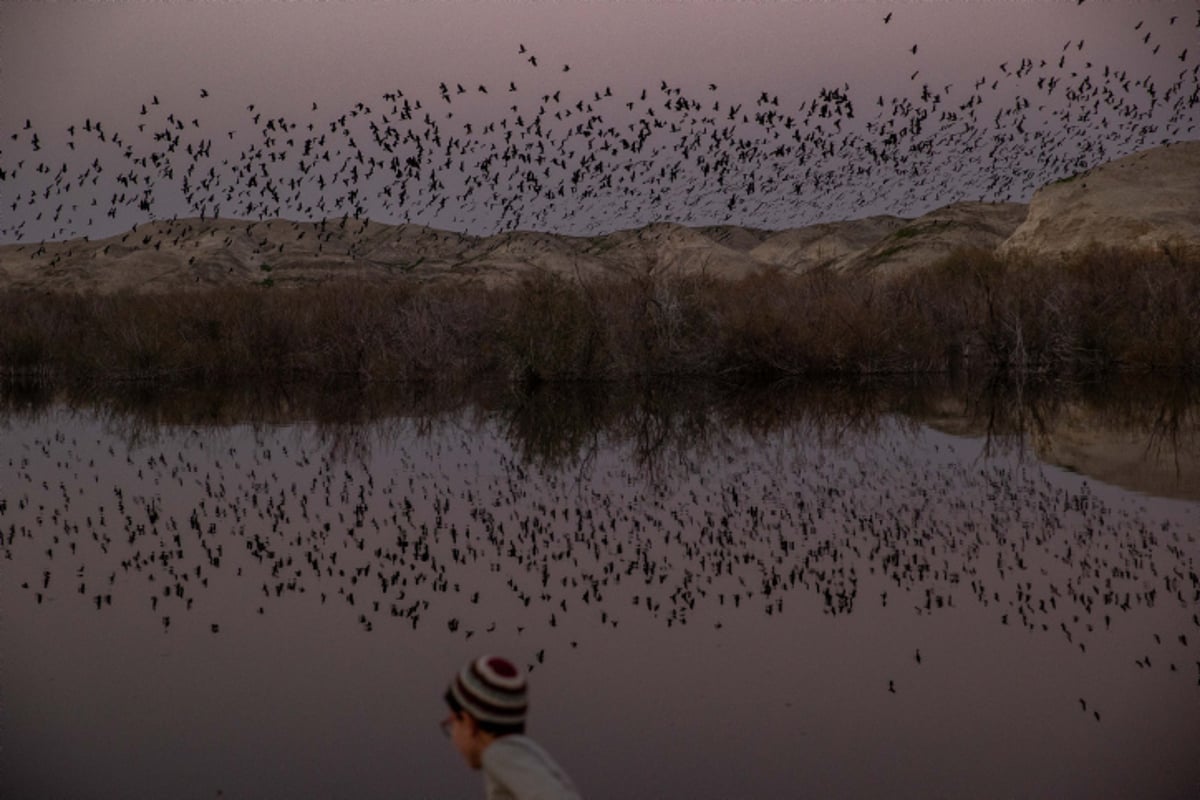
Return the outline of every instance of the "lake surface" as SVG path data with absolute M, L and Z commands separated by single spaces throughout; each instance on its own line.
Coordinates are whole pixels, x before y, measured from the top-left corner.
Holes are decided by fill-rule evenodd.
M 275 393 L 268 400 L 193 395 L 84 402 L 58 395 L 9 396 L 0 419 L 0 741 L 0 798 L 474 798 L 483 788 L 438 731 L 444 686 L 463 660 L 483 652 L 503 653 L 531 667 L 531 728 L 590 798 L 963 797 L 1200 797 L 1200 436 L 1193 392 L 1136 385 L 1100 393 L 896 387 L 577 391 L 447 404 Z

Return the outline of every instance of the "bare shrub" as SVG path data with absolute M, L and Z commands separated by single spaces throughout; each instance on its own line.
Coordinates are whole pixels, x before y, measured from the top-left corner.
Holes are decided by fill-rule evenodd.
M 962 250 L 923 271 L 885 282 L 824 272 L 796 276 L 775 269 L 732 281 L 651 272 L 588 282 L 536 271 L 514 285 L 335 284 L 287 289 L 255 287 L 159 295 L 80 296 L 22 291 L 0 292 L 0 375 L 76 382 L 147 381 L 184 385 L 312 379 L 353 383 L 403 381 L 442 385 L 501 379 L 520 383 L 695 376 L 779 377 L 818 374 L 863 374 L 968 371 L 1012 376 L 1140 370 L 1200 371 L 1200 253 L 1177 247 L 1157 253 L 1093 249 L 1056 264 L 1000 259 L 989 252 Z
M 546 380 L 576 380 L 603 375 L 600 328 L 597 310 L 588 300 L 581 287 L 547 271 L 538 270 L 525 277 L 516 288 L 504 291 L 499 341 L 507 374 L 518 382 L 534 383 Z

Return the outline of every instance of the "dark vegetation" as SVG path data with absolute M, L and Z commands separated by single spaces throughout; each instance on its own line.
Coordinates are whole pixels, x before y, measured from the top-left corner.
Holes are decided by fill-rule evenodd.
M 343 385 L 413 383 L 442 388 L 492 381 L 523 386 L 572 381 L 637 381 L 667 378 L 777 379 L 790 377 L 938 373 L 1010 377 L 1046 375 L 1092 377 L 1127 371 L 1200 372 L 1200 254 L 1171 250 L 1149 255 L 1096 249 L 1054 266 L 1000 260 L 989 253 L 963 250 L 925 271 L 884 283 L 858 276 L 762 274 L 733 282 L 704 277 L 641 276 L 584 283 L 543 273 L 532 274 L 518 284 L 497 288 L 406 283 L 288 288 L 263 286 L 161 295 L 77 295 L 10 291 L 0 294 L 0 373 L 12 380 L 83 386 L 131 382 L 186 387 L 246 385 L 276 386 L 299 381 Z

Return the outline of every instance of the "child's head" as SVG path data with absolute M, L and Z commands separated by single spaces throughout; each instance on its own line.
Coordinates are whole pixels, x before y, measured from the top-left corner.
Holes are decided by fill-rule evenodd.
M 506 658 L 484 655 L 469 662 L 460 669 L 448 686 L 444 698 L 451 711 L 451 716 L 446 722 L 447 732 L 458 750 L 472 767 L 478 769 L 483 749 L 495 738 L 506 735 L 524 733 L 527 707 L 527 686 L 525 673 Z

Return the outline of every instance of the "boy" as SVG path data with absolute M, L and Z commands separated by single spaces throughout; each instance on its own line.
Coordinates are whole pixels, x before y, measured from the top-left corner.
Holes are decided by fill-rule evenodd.
M 496 656 L 484 655 L 465 664 L 446 689 L 445 699 L 452 713 L 442 722 L 442 728 L 471 768 L 484 771 L 486 800 L 581 800 L 580 795 L 562 768 L 536 742 L 524 735 L 527 706 L 527 684 L 525 674 L 509 660 Z

